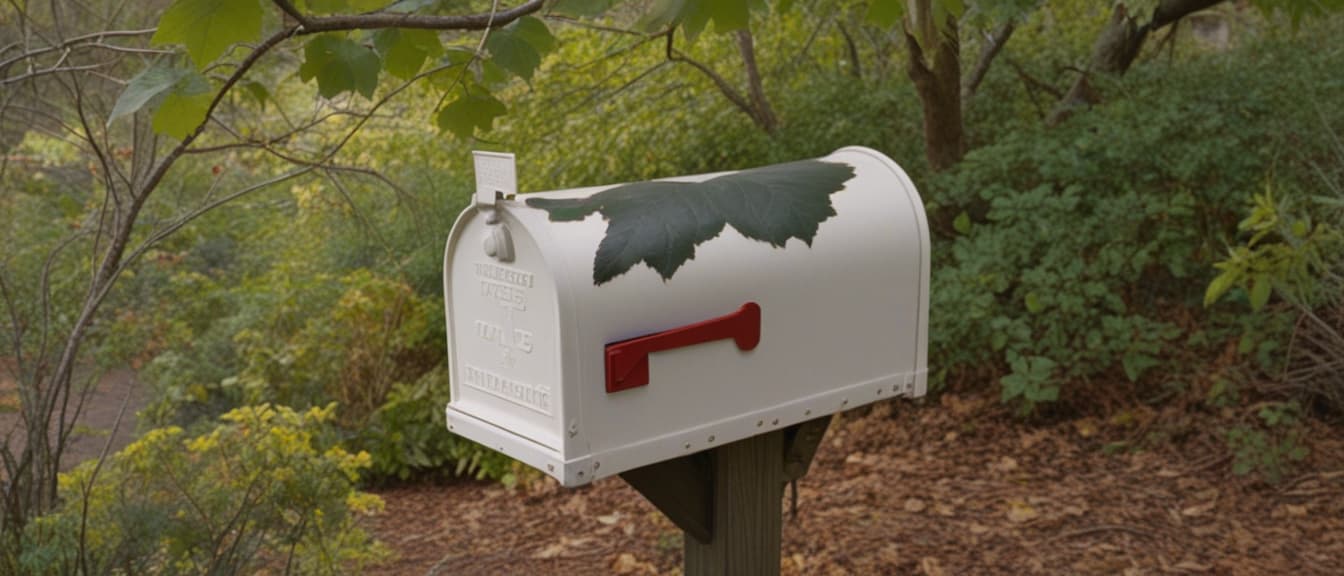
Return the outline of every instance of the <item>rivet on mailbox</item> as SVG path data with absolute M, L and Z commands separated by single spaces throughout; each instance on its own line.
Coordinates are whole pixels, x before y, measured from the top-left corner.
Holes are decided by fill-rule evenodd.
M 444 279 L 452 398 L 446 413 L 455 433 L 503 451 L 571 486 L 686 455 L 687 446 L 724 445 L 761 433 L 761 421 L 783 427 L 882 399 L 881 389 L 922 397 L 926 387 L 929 239 L 922 201 L 906 174 L 888 157 L 867 148 L 848 147 L 822 158 L 739 171 L 517 196 L 514 160 L 511 154 L 477 153 L 477 196 L 456 221 L 445 248 Z

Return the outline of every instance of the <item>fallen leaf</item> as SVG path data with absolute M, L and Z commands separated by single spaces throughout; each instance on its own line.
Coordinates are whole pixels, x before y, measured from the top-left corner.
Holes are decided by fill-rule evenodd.
M 555 543 L 531 555 L 533 558 L 544 559 L 554 558 L 560 556 L 566 550 L 566 545 L 564 541 Z
M 1185 508 L 1181 512 L 1182 515 L 1190 517 L 1197 517 L 1207 513 L 1216 506 L 1216 502 L 1210 502 Z
M 598 516 L 597 519 L 601 524 L 610 526 L 615 524 L 619 521 L 621 516 L 619 512 L 614 512 L 611 514 L 602 516 Z
M 657 573 L 657 569 L 650 563 L 639 561 L 633 554 L 627 553 L 621 553 L 611 565 L 611 569 L 614 573 L 619 574 L 652 573 Z
M 925 502 L 917 498 L 909 498 L 904 503 L 904 509 L 909 512 L 916 513 L 922 512 L 927 506 Z
M 791 554 L 790 559 L 796 568 L 799 572 L 803 572 L 806 567 L 806 559 L 801 553 L 796 553 L 792 555 Z
M 944 576 L 946 573 L 941 566 L 938 560 L 932 557 L 926 557 L 921 560 L 920 566 L 923 574 L 927 576 Z
M 970 533 L 977 535 L 981 535 L 986 533 L 990 530 L 989 527 L 980 524 L 974 523 L 969 526 Z
M 1009 502 L 1009 509 L 1007 515 L 1008 519 L 1014 523 L 1024 523 L 1040 517 L 1040 512 L 1026 502 L 1019 500 L 1014 500 Z
M 1078 434 L 1084 438 L 1088 438 L 1095 435 L 1098 431 L 1098 427 L 1094 419 L 1088 418 L 1082 418 L 1073 422 L 1073 425 Z

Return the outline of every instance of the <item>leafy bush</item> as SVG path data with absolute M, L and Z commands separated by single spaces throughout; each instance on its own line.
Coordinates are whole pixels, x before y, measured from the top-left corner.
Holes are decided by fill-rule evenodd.
M 91 461 L 60 477 L 61 508 L 34 521 L 25 529 L 21 565 L 27 574 L 115 573 L 134 574 L 238 574 L 264 571 L 309 574 L 344 574 L 385 557 L 386 551 L 357 525 L 356 516 L 381 509 L 381 499 L 356 490 L 359 472 L 371 464 L 367 453 L 350 454 L 338 446 L 325 425 L 333 416 L 334 406 L 298 413 L 288 408 L 265 405 L 233 410 L 210 432 L 193 437 L 177 427 L 154 429 L 101 466 Z
M 1342 85 L 1314 82 L 1311 69 L 1344 66 L 1337 51 L 1286 60 L 1285 54 L 1299 49 L 1292 42 L 1257 47 L 1219 59 L 1211 57 L 1153 72 L 1137 70 L 1106 92 L 1126 95 L 1052 129 L 1022 130 L 970 153 L 960 166 L 930 182 L 930 217 L 942 239 L 936 240 L 931 295 L 931 365 L 943 367 L 945 377 L 988 368 L 1002 377 L 1003 397 L 1026 412 L 1070 389 L 1064 385 L 1120 375 L 1136 381 L 1181 350 L 1188 353 L 1220 343 L 1238 319 L 1204 315 L 1199 305 L 1209 268 L 1233 233 L 1245 190 L 1254 189 L 1283 143 L 1316 122 L 1290 105 L 1309 92 L 1340 94 Z M 1246 77 L 1259 78 L 1252 87 L 1243 82 Z
M 1255 196 L 1247 217 L 1237 226 L 1248 238 L 1230 249 L 1226 258 L 1215 264 L 1220 272 L 1209 284 L 1205 296 L 1206 307 L 1224 297 L 1248 303 L 1253 313 L 1261 313 L 1273 294 L 1278 294 L 1297 314 L 1296 326 L 1286 353 L 1286 365 L 1282 373 L 1272 374 L 1292 397 L 1337 414 L 1344 413 L 1344 238 L 1344 162 L 1344 142 L 1332 137 L 1334 162 L 1312 164 L 1318 177 L 1319 194 L 1299 192 L 1276 198 L 1273 184 Z
M 442 365 L 411 384 L 399 383 L 393 386 L 384 403 L 372 415 L 365 426 L 355 432 L 354 443 L 372 456 L 372 471 L 381 476 L 406 480 L 414 475 L 435 471 L 442 474 L 469 475 L 478 479 L 492 478 L 511 486 L 516 482 L 521 469 L 513 459 L 447 432 L 444 408 L 449 400 L 448 372 Z
M 1254 473 L 1270 484 L 1277 484 L 1292 470 L 1294 466 L 1308 455 L 1308 449 L 1301 442 L 1302 429 L 1299 425 L 1300 407 L 1294 403 L 1269 403 L 1260 407 L 1256 414 L 1260 425 L 1238 425 L 1229 430 L 1227 434 L 1228 447 L 1233 456 L 1233 474 L 1244 476 Z

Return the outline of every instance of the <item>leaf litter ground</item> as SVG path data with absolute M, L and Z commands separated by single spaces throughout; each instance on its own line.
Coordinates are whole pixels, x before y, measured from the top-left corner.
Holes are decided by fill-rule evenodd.
M 782 569 L 785 574 L 1230 574 L 1344 574 L 1344 441 L 1338 429 L 1312 421 L 1305 432 L 1311 454 L 1296 474 L 1273 486 L 1234 475 L 1219 429 L 1238 417 L 1177 406 L 1159 411 L 1138 405 L 1109 415 L 1030 425 L 1013 419 L 990 396 L 947 394 L 927 405 L 881 404 L 863 414 L 841 416 L 833 422 L 809 475 L 799 483 L 797 518 L 785 520 Z M 547 479 L 511 491 L 495 484 L 463 482 L 443 486 L 421 485 L 383 490 L 386 511 L 367 525 L 400 555 L 371 574 L 677 574 L 681 559 L 681 533 L 621 480 L 611 477 L 581 489 L 564 489 Z M 1106 444 L 1156 437 L 1148 449 L 1106 454 Z

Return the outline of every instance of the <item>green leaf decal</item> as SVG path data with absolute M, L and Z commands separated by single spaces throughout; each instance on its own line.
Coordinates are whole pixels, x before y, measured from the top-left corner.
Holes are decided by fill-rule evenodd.
M 203 69 L 212 63 L 230 46 L 238 42 L 253 41 L 259 37 L 263 12 L 258 0 L 176 0 L 163 14 L 151 42 L 156 45 L 169 44 L 183 44 L 198 69 Z
M 150 100 L 173 87 L 186 75 L 187 70 L 160 65 L 154 65 L 133 77 L 125 89 L 120 95 L 107 121 L 109 123 L 123 116 L 135 113 L 146 105 Z
M 370 99 L 376 87 L 381 61 L 376 53 L 364 46 L 337 35 L 326 34 L 314 38 L 305 45 L 305 59 L 299 70 L 300 77 L 304 82 L 317 78 L 319 92 L 323 97 L 330 98 L 348 90 L 356 91 Z
M 596 286 L 608 282 L 643 261 L 666 281 L 686 262 L 694 258 L 696 246 L 717 236 L 727 224 L 748 238 L 781 247 L 792 237 L 810 246 L 820 224 L 835 214 L 829 197 L 855 175 L 852 167 L 844 164 L 808 160 L 742 171 L 699 182 L 642 182 L 614 187 L 586 198 L 572 199 L 529 198 L 526 205 L 548 211 L 550 221 L 580 221 L 594 212 L 600 212 L 609 224 L 594 259 L 593 278 Z

